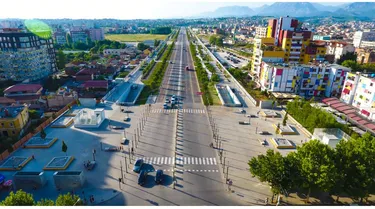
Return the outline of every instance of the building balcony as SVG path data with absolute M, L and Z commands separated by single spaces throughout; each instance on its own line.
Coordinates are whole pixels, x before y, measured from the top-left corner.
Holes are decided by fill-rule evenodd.
M 299 56 L 290 56 L 289 59 L 299 59 L 301 57 Z
M 297 46 L 291 46 L 291 49 L 301 49 L 301 45 Z
M 290 54 L 293 55 L 298 55 L 302 52 L 298 51 L 290 51 Z
M 292 39 L 303 39 L 303 36 L 292 36 Z

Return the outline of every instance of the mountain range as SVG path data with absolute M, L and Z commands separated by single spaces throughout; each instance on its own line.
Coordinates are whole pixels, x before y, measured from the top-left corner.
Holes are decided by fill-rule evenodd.
M 270 5 L 264 5 L 260 7 L 252 9 L 246 6 L 233 6 L 221 7 L 212 12 L 208 12 L 202 13 L 196 16 L 197 17 L 215 18 L 220 17 L 234 17 L 261 16 L 281 16 L 302 17 L 325 16 L 345 16 L 360 17 L 375 18 L 375 2 L 357 2 L 351 3 L 335 6 L 329 6 L 317 3 L 303 2 L 277 2 Z

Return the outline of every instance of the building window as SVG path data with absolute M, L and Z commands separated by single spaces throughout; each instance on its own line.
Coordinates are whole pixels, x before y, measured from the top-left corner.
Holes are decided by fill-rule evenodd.
M 4 127 L 4 123 L 1 123 L 1 127 Z
M 14 127 L 14 123 L 12 122 L 10 122 L 10 126 L 13 127 Z
M 15 131 L 12 131 L 12 135 L 15 135 L 16 134 Z
M 370 86 L 373 86 L 373 83 L 370 83 Z

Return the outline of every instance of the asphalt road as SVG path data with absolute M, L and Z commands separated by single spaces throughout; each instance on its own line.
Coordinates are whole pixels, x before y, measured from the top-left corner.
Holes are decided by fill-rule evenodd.
M 189 49 L 189 44 L 186 33 L 186 29 L 182 28 L 179 35 L 172 54 L 171 59 L 172 63 L 169 64 L 162 84 L 157 102 L 153 107 L 152 119 L 152 123 L 146 124 L 146 135 L 150 137 L 155 137 L 151 133 L 159 132 L 165 135 L 164 140 L 155 140 L 151 142 L 149 138 L 144 140 L 149 141 L 142 149 L 143 141 L 138 149 L 150 150 L 154 147 L 153 152 L 158 152 L 153 155 L 150 153 L 141 153 L 145 156 L 165 156 L 161 160 L 165 162 L 172 158 L 176 164 L 176 170 L 175 174 L 177 182 L 175 189 L 173 189 L 173 184 L 167 188 L 163 187 L 158 191 L 158 195 L 171 200 L 178 205 L 246 205 L 245 203 L 229 194 L 225 183 L 223 171 L 220 165 L 220 161 L 214 149 L 209 147 L 209 143 L 213 142 L 211 130 L 205 106 L 202 103 L 202 98 L 197 93 L 199 90 L 197 79 Z M 170 98 L 173 94 L 182 100 L 179 107 L 180 113 L 176 110 L 172 111 L 166 111 L 162 110 L 162 106 L 166 98 Z M 158 166 L 168 172 L 169 178 L 173 178 L 173 174 L 174 164 Z M 190 70 L 186 71 L 185 66 L 188 66 Z M 172 186 L 172 196 L 170 190 Z M 179 114 L 178 120 L 176 114 Z

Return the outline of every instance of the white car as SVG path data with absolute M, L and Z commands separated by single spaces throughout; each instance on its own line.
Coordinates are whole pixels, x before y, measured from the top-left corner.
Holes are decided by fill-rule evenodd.
M 260 144 L 262 145 L 266 145 L 268 143 L 266 142 L 268 141 L 259 139 Z

